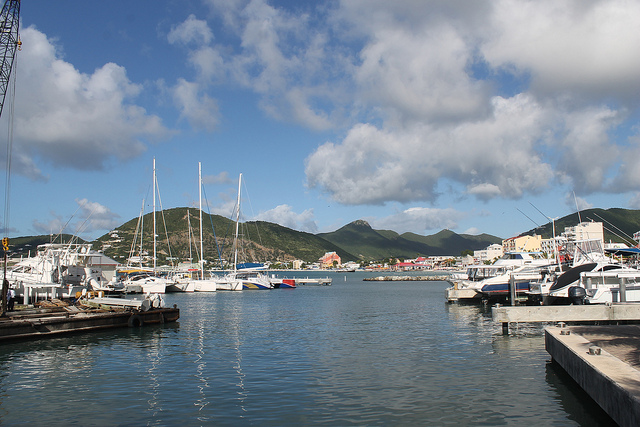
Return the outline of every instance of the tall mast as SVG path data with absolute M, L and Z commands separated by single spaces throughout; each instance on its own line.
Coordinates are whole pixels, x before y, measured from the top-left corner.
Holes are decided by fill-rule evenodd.
M 156 162 L 154 156 L 153 161 L 153 267 L 155 273 L 156 267 Z
M 237 268 L 238 244 L 238 238 L 239 226 L 240 212 L 241 190 L 242 173 L 240 173 L 239 178 L 238 192 L 237 196 L 237 200 L 236 225 L 234 245 L 235 247 L 234 254 L 234 272 Z
M 200 224 L 200 267 L 201 279 L 204 279 L 204 263 L 203 242 L 203 233 L 202 210 L 202 185 L 201 166 L 201 162 L 199 162 L 199 194 Z

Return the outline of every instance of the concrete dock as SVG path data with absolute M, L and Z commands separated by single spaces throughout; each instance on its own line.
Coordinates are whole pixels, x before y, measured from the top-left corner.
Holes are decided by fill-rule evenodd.
M 545 328 L 545 347 L 555 363 L 559 364 L 616 423 L 622 426 L 640 426 L 640 325 L 583 326 L 560 326 Z
M 497 305 L 492 308 L 492 317 L 495 322 L 502 323 L 503 333 L 508 333 L 509 323 L 550 322 L 640 322 L 640 304 L 630 303 L 616 303 L 612 304 L 582 305 L 524 306 L 503 306 Z
M 450 287 L 445 289 L 445 298 L 449 303 L 468 302 L 474 302 L 478 303 L 482 301 L 482 294 L 474 289 L 464 288 L 459 288 L 455 283 L 449 282 L 453 285 Z

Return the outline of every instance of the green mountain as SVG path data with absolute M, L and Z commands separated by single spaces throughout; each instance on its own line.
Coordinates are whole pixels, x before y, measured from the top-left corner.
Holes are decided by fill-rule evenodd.
M 242 223 L 240 227 L 243 243 L 239 248 L 239 260 L 251 262 L 302 260 L 306 262 L 315 262 L 327 252 L 335 251 L 345 260 L 355 260 L 354 256 L 333 244 L 313 234 L 296 231 L 273 223 L 260 221 Z M 174 208 L 156 213 L 156 251 L 159 265 L 169 264 L 173 261 L 187 261 L 191 258 L 195 263 L 199 258 L 199 213 L 198 209 Z M 108 256 L 120 262 L 124 263 L 131 254 L 137 256 L 144 255 L 153 256 L 153 213 L 147 213 L 141 219 L 133 219 L 97 239 L 94 243 L 94 249 L 101 250 Z M 222 216 L 203 213 L 203 236 L 204 258 L 209 266 L 217 266 L 219 258 L 233 262 L 233 243 L 236 223 Z
M 315 262 L 327 252 L 337 252 L 343 261 L 358 260 L 379 260 L 390 257 L 401 258 L 414 258 L 418 256 L 456 256 L 467 250 L 481 250 L 492 244 L 502 242 L 500 238 L 485 234 L 475 236 L 455 233 L 449 230 L 443 230 L 433 235 L 425 236 L 413 233 L 399 233 L 389 230 L 374 230 L 366 221 L 358 220 L 329 233 L 314 234 L 296 231 L 273 223 L 261 221 L 242 223 L 240 229 L 245 244 L 239 248 L 242 260 L 253 261 L 285 261 L 300 259 L 308 263 Z M 199 258 L 199 213 L 198 209 L 174 208 L 156 213 L 157 253 L 159 265 L 191 259 L 196 262 Z M 148 213 L 141 219 L 136 217 L 92 242 L 94 249 L 103 251 L 106 255 L 124 263 L 131 254 L 153 256 L 153 213 Z M 203 213 L 203 234 L 205 258 L 209 266 L 216 266 L 219 258 L 233 261 L 233 238 L 236 223 L 225 217 Z M 612 209 L 590 209 L 580 212 L 580 220 L 602 222 L 605 228 L 605 240 L 633 244 L 630 237 L 640 229 L 640 210 Z M 52 236 L 45 235 L 11 238 L 10 245 L 12 257 L 26 256 L 40 244 L 51 242 Z M 560 234 L 566 227 L 574 226 L 579 222 L 578 213 L 565 216 L 555 221 L 556 234 Z M 537 234 L 549 239 L 553 234 L 552 224 L 548 223 L 522 234 Z M 69 242 L 73 236 L 63 234 L 56 242 Z
M 479 236 L 461 235 L 445 230 L 431 236 L 423 236 L 412 233 L 405 233 L 401 235 L 393 231 L 385 230 L 374 230 L 366 221 L 357 220 L 333 232 L 317 234 L 322 238 L 329 241 L 364 260 L 375 260 L 389 257 L 406 258 L 414 258 L 418 256 L 445 255 L 456 256 L 461 254 L 465 250 L 474 250 L 483 249 L 494 243 L 500 243 L 501 239 L 494 236 L 484 235 Z

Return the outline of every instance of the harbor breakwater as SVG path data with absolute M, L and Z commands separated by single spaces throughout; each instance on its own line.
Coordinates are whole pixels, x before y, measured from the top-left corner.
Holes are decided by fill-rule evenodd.
M 451 277 L 447 275 L 414 276 L 402 275 L 394 275 L 392 276 L 384 276 L 368 277 L 363 279 L 363 281 L 448 281 Z

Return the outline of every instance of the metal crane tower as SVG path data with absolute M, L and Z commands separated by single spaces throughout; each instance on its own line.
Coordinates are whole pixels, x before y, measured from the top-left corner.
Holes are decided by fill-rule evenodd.
M 20 47 L 20 42 L 18 33 L 19 25 L 20 0 L 6 0 L 0 13 L 0 116 L 1 116 L 4 105 L 16 51 Z M 4 254 L 4 277 L 1 288 L 2 303 L 0 316 L 5 316 L 7 309 L 7 300 L 8 282 L 6 278 L 8 243 L 8 237 L 2 238 L 2 247 Z
M 21 43 L 18 36 L 19 24 L 20 0 L 6 0 L 0 13 L 0 107 L 0 114 L 1 116 L 4 105 L 16 51 Z

